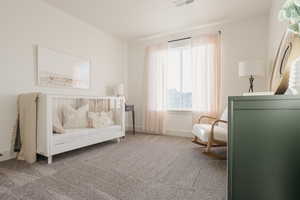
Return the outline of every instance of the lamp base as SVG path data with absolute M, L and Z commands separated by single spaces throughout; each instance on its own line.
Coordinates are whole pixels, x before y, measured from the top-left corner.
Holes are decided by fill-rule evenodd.
M 253 79 L 255 78 L 251 75 L 249 79 L 250 85 L 249 89 L 249 93 L 253 93 L 254 91 L 254 84 L 253 84 L 255 79 Z

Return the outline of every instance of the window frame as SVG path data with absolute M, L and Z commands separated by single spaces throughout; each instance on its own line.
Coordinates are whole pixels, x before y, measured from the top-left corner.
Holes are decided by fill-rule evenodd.
M 175 47 L 179 49 L 180 49 L 180 93 L 183 93 L 183 87 L 184 83 L 183 79 L 184 74 L 183 71 L 184 73 L 183 58 L 184 50 L 186 47 L 187 46 L 183 46 L 179 47 Z M 167 113 L 168 112 L 192 112 L 192 107 L 190 108 L 186 108 L 180 107 L 182 108 L 170 108 L 167 100 Z M 183 105 L 183 96 L 181 96 L 180 100 L 180 104 Z M 168 100 L 168 92 L 167 94 L 167 98 Z M 190 44 L 189 47 L 190 48 L 191 48 Z

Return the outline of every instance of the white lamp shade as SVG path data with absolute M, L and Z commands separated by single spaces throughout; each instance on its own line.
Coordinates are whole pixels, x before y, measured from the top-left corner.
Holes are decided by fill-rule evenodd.
M 116 91 L 117 92 L 115 92 L 117 96 L 124 96 L 124 84 L 119 84 L 118 86 L 117 84 Z
M 253 76 L 259 76 L 264 77 L 265 75 L 265 69 L 264 62 L 262 61 L 241 61 L 243 62 L 239 62 L 239 76 L 242 77 L 248 77 L 252 75 Z

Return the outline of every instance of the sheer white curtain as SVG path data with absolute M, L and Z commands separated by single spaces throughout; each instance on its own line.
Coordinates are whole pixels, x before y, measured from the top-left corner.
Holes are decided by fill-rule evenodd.
M 192 83 L 192 97 L 193 123 L 197 123 L 198 117 L 204 114 L 216 117 L 219 113 L 220 74 L 220 34 L 213 35 L 209 35 L 203 36 L 197 38 L 193 38 L 192 43 Z
M 220 37 L 219 33 L 214 35 L 207 35 L 195 38 L 192 39 L 191 45 L 192 85 L 192 101 L 193 123 L 196 123 L 199 117 L 204 114 L 210 115 L 216 117 L 219 113 L 220 74 Z M 162 134 L 166 132 L 167 102 L 167 80 L 168 58 L 168 43 L 165 44 L 157 45 L 147 48 L 145 68 L 145 101 L 146 103 L 144 120 L 144 131 L 151 133 Z
M 160 45 L 152 46 L 147 49 L 146 57 L 145 80 L 145 86 L 146 96 L 145 94 L 146 102 L 145 114 L 144 131 L 151 133 L 160 134 L 165 133 L 166 129 L 165 127 L 166 123 L 166 106 L 167 78 L 168 52 L 168 48 L 167 44 L 162 44 Z

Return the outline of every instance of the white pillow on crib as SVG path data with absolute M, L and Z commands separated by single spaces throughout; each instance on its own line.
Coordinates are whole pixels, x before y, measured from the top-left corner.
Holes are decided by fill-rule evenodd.
M 61 134 L 65 133 L 65 131 L 62 125 L 62 122 L 61 117 L 62 119 L 62 114 L 61 109 L 60 109 L 57 107 L 53 107 L 52 118 L 52 123 L 53 133 L 56 133 Z
M 114 124 L 113 119 L 112 121 L 113 115 L 112 111 L 109 112 L 90 112 L 88 113 L 88 117 L 91 121 L 91 127 L 94 128 L 103 128 L 108 127 Z
M 88 128 L 88 123 L 87 114 L 89 109 L 89 105 L 87 104 L 83 106 L 77 109 L 77 110 L 73 108 L 73 107 L 69 105 L 65 105 L 63 108 L 63 127 L 66 129 L 86 128 Z
M 57 115 L 53 115 L 52 125 L 53 127 L 53 132 L 56 133 L 61 134 L 65 133 L 65 131 L 59 120 L 58 116 Z

